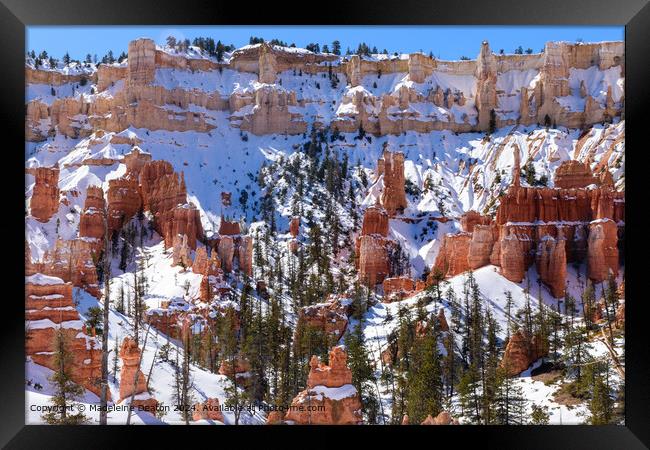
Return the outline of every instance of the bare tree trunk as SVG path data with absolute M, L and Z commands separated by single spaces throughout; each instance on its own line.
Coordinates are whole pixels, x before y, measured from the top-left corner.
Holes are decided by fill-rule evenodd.
M 108 386 L 108 352 L 109 320 L 110 290 L 110 268 L 109 247 L 110 243 L 108 235 L 107 212 L 105 208 L 104 215 L 104 275 L 104 294 L 103 317 L 102 347 L 101 370 L 100 414 L 100 425 L 107 425 L 107 408 Z

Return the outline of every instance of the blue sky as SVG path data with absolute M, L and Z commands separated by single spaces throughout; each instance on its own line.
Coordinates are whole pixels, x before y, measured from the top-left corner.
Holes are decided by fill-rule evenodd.
M 237 48 L 247 44 L 251 35 L 262 37 L 268 40 L 275 38 L 303 47 L 309 43 L 330 44 L 334 40 L 340 40 L 343 53 L 349 46 L 353 51 L 361 41 L 382 51 L 385 47 L 391 53 L 396 51 L 406 53 L 418 51 L 431 52 L 440 59 L 457 59 L 464 55 L 473 58 L 479 53 L 480 42 L 487 39 L 494 52 L 504 49 L 506 53 L 512 53 L 520 44 L 524 49 L 531 48 L 537 53 L 550 40 L 575 41 L 580 38 L 585 42 L 624 40 L 624 27 L 618 26 L 446 26 L 183 26 L 179 27 L 167 26 L 35 26 L 27 28 L 27 50 L 39 52 L 45 50 L 54 57 L 61 58 L 67 51 L 73 59 L 83 59 L 87 53 L 96 54 L 101 58 L 110 48 L 116 55 L 127 50 L 128 42 L 139 37 L 149 37 L 162 44 L 167 36 L 173 35 L 177 38 L 193 38 L 199 36 L 209 36 L 226 44 L 234 44 Z

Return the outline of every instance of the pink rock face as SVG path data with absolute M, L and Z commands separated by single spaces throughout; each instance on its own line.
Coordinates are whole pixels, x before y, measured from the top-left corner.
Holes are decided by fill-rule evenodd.
M 239 269 L 249 277 L 252 277 L 253 273 L 253 240 L 252 236 L 242 236 L 238 247 L 238 251 Z
M 291 408 L 285 419 L 298 424 L 327 424 L 336 425 L 361 423 L 361 402 L 358 394 L 352 383 L 352 374 L 347 365 L 347 355 L 341 347 L 334 347 L 329 354 L 330 365 L 323 364 L 317 356 L 313 356 L 310 362 L 310 371 L 307 382 L 307 389 L 301 392 L 293 399 Z M 316 407 L 307 409 L 307 405 Z
M 191 267 L 192 261 L 190 255 L 190 250 L 188 244 L 188 240 L 186 235 L 175 235 L 173 243 L 172 260 L 172 266 L 176 266 L 180 265 L 186 268 Z
M 146 392 L 146 378 L 142 371 L 138 367 L 140 361 L 141 353 L 135 340 L 127 336 L 123 341 L 120 350 L 119 355 L 122 360 L 123 365 L 120 374 L 120 402 L 133 394 L 135 395 Z
M 35 177 L 35 183 L 30 203 L 30 207 L 31 215 L 41 222 L 47 222 L 58 209 L 59 205 L 59 190 L 58 186 L 59 172 L 58 167 L 49 168 L 43 167 L 39 167 L 32 171 Z
M 484 266 L 490 263 L 490 258 L 495 240 L 496 228 L 492 225 L 476 224 L 472 227 L 473 229 L 471 240 L 469 244 L 468 255 L 468 266 L 473 270 Z
M 80 320 L 79 314 L 74 306 L 72 295 L 72 284 L 55 277 L 49 277 L 39 273 L 26 278 L 25 289 L 25 308 L 26 330 L 25 353 L 36 363 L 53 370 L 58 369 L 52 355 L 56 332 L 55 326 L 49 327 L 34 326 L 34 322 L 46 320 L 58 325 L 66 322 L 70 324 Z M 95 330 L 88 330 L 88 335 L 84 326 L 64 328 L 73 358 L 70 374 L 74 382 L 79 384 L 99 396 L 99 387 L 94 381 L 101 375 L 101 354 L 99 341 L 92 339 Z
M 384 280 L 389 273 L 388 248 L 390 241 L 380 236 L 374 235 L 362 236 L 359 239 L 359 279 L 368 286 L 374 286 Z
M 567 261 L 565 249 L 566 240 L 562 239 L 555 239 L 550 236 L 544 236 L 541 240 L 538 246 L 536 260 L 537 270 L 541 279 L 549 288 L 553 296 L 557 298 L 564 297 L 566 284 L 566 269 Z
M 240 385 L 246 385 L 251 379 L 245 375 L 251 370 L 249 361 L 243 358 L 238 356 L 235 360 L 234 369 L 231 361 L 222 360 L 219 370 L 219 374 L 224 375 L 232 379 L 235 378 Z
M 220 409 L 220 403 L 218 398 L 208 398 L 206 401 L 193 405 L 192 421 L 205 420 L 211 420 L 215 421 L 224 422 L 223 414 Z
M 434 265 L 434 269 L 440 270 L 445 277 L 455 276 L 469 270 L 470 266 L 468 260 L 470 244 L 472 237 L 471 233 L 461 233 L 457 234 L 445 234 L 442 244 Z
M 118 230 L 129 220 L 133 217 L 140 208 L 142 204 L 137 180 L 130 178 L 123 177 L 116 179 L 109 180 L 109 188 L 107 193 L 108 207 L 108 226 L 110 231 Z
M 393 278 L 386 278 L 383 282 L 384 295 L 383 302 L 389 302 L 395 300 L 400 300 L 407 297 L 415 292 L 415 284 L 414 280 L 408 277 L 395 277 Z
M 388 215 L 382 207 L 376 205 L 367 208 L 364 214 L 361 235 L 370 235 L 377 234 L 387 238 L 388 234 Z
M 30 261 L 26 261 L 25 271 L 27 276 L 37 273 L 41 273 L 59 278 L 66 282 L 72 282 L 74 286 L 82 288 L 95 297 L 99 298 L 100 294 L 99 289 L 96 269 L 93 259 L 93 243 L 82 239 L 77 239 L 66 241 L 59 239 L 56 243 L 54 248 L 45 252 L 42 260 L 34 262 Z
M 79 228 L 79 236 L 83 238 L 87 238 L 96 240 L 96 244 L 95 251 L 97 252 L 103 245 L 105 212 L 105 202 L 102 188 L 97 186 L 89 186 L 86 193 L 86 198 L 83 211 L 80 217 Z
M 462 215 L 460 220 L 462 231 L 472 233 L 476 225 L 488 225 L 491 223 L 491 219 L 487 216 L 484 216 L 474 210 L 470 210 Z
M 241 233 L 240 226 L 238 222 L 233 222 L 227 221 L 222 215 L 219 231 L 219 235 L 224 236 L 232 236 L 237 235 Z
M 138 147 L 134 147 L 128 154 L 124 155 L 124 162 L 127 168 L 126 175 L 132 178 L 138 179 L 140 171 L 144 165 L 152 160 L 151 154 L 144 152 Z M 113 136 L 111 143 L 129 143 L 127 142 L 122 142 L 118 137 L 117 142 L 113 142 L 113 140 L 116 140 L 117 136 Z
M 515 282 L 521 282 L 524 277 L 526 267 L 524 253 L 521 242 L 512 229 L 500 242 L 500 263 L 502 275 L 509 280 Z
M 617 233 L 617 225 L 611 220 L 598 220 L 591 223 L 589 227 L 588 250 L 588 276 L 593 282 L 598 283 L 605 281 L 608 277 L 610 272 L 616 277 L 618 273 L 619 257 L 617 243 L 618 238 Z
M 459 424 L 457 420 L 453 419 L 449 412 L 445 411 L 441 411 L 435 418 L 430 415 L 428 415 L 426 419 L 420 425 L 453 425 Z
M 222 265 L 223 270 L 228 273 L 232 271 L 233 265 L 233 259 L 235 247 L 234 244 L 234 239 L 230 236 L 222 236 L 218 244 L 217 249 L 218 255 Z
M 183 235 L 187 235 L 187 245 L 192 249 L 196 249 L 197 241 L 203 240 L 203 229 L 201 224 L 199 210 L 191 203 L 177 206 L 171 210 L 161 213 L 162 220 L 159 224 L 167 245 L 173 244 L 174 236 Z
M 525 370 L 534 362 L 538 359 L 548 354 L 548 343 L 538 336 L 529 337 L 521 330 L 517 330 L 510 338 L 506 347 L 500 366 L 505 369 L 508 376 L 515 376 Z
M 381 195 L 381 203 L 384 207 L 390 216 L 394 216 L 404 210 L 407 205 L 405 189 L 404 160 L 404 154 L 400 152 L 391 152 L 385 149 L 382 158 L 383 162 L 384 188 Z
M 438 313 L 437 318 L 439 324 L 440 330 L 444 332 L 449 331 L 449 327 L 443 308 L 440 308 Z
M 594 176 L 588 164 L 575 160 L 569 160 L 564 162 L 555 170 L 554 181 L 555 187 L 567 189 L 572 188 L 583 188 L 592 184 L 599 184 L 599 179 Z
M 299 311 L 299 321 L 305 324 L 335 336 L 341 337 L 346 329 L 348 321 L 348 308 L 341 303 L 341 301 L 335 298 L 332 298 L 326 302 L 304 307 Z
M 294 239 L 298 236 L 300 229 L 300 217 L 292 217 L 289 227 L 290 234 L 291 234 Z

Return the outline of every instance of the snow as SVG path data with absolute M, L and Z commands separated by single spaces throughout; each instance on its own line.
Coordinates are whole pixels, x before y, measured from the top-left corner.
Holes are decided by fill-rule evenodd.
M 336 387 L 332 388 L 321 385 L 314 386 L 314 387 L 309 389 L 311 395 L 312 391 L 319 400 L 323 400 L 323 398 L 328 398 L 332 400 L 338 401 L 342 400 L 346 398 L 353 397 L 358 393 L 353 384 L 347 384 L 340 387 Z
M 25 284 L 44 285 L 56 285 L 65 284 L 61 278 L 45 275 L 40 273 L 35 274 L 30 276 L 25 276 Z

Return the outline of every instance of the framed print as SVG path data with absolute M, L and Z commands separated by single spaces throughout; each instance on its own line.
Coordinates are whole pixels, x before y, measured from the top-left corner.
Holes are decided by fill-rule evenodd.
M 211 433 L 212 425 L 243 442 L 259 433 L 291 439 L 297 429 L 381 438 L 432 432 L 463 440 L 470 436 L 503 447 L 642 448 L 648 445 L 648 351 L 643 332 L 642 265 L 636 264 L 643 183 L 643 126 L 647 100 L 648 6 L 646 2 L 525 5 L 504 1 L 498 8 L 460 3 L 427 6 L 323 5 L 317 18 L 285 5 L 270 17 L 269 9 L 197 2 L 144 7 L 144 2 L 113 4 L 69 2 L 64 5 L 4 1 L 5 68 L 1 72 L 7 137 L 6 204 L 17 206 L 3 226 L 14 253 L 7 253 L 8 271 L 24 262 L 24 275 L 8 276 L 5 282 L 24 297 L 24 307 L 11 294 L 5 321 L 7 416 L 2 439 L 11 447 L 90 443 L 114 446 L 139 433 L 188 438 L 185 433 Z

